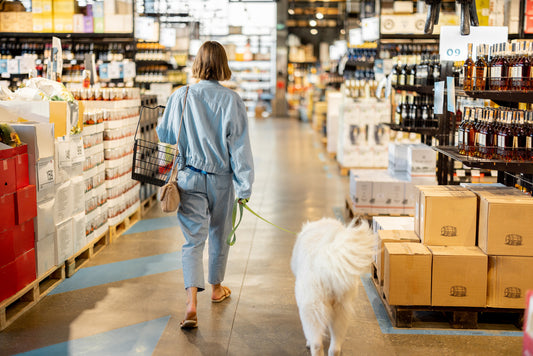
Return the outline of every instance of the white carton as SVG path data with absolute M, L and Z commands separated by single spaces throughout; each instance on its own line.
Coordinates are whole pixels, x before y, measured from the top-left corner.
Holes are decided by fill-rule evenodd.
M 47 237 L 50 235 L 55 233 L 54 212 L 55 198 L 47 201 L 37 203 L 37 215 L 34 219 L 35 235 L 35 240 L 38 241 Z
M 56 225 L 61 223 L 71 218 L 73 213 L 73 206 L 74 206 L 72 189 L 71 180 L 65 182 L 56 186 L 56 202 L 54 208 L 54 220 Z
M 61 223 L 56 225 L 56 246 L 58 264 L 64 262 L 74 254 L 74 242 L 72 234 L 72 218 Z
M 35 245 L 36 261 L 36 265 L 37 279 L 53 267 L 57 265 L 57 256 L 55 232 L 37 241 Z

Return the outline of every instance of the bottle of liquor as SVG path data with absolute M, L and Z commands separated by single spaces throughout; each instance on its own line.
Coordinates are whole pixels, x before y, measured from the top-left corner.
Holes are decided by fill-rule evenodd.
M 466 153 L 469 156 L 475 156 L 476 152 L 476 142 L 478 135 L 477 126 L 478 126 L 477 109 L 473 108 L 471 112 L 470 120 L 470 124 L 465 131 L 467 135 L 465 147 Z
M 409 126 L 409 105 L 407 99 L 407 93 L 405 92 L 404 91 L 402 97 L 401 114 L 402 122 L 402 126 L 407 127 Z
M 486 45 L 478 45 L 477 59 L 475 63 L 475 81 L 473 82 L 474 90 L 486 90 L 487 68 L 487 49 Z
M 488 159 L 493 159 L 495 155 L 496 143 L 496 138 L 494 124 L 494 110 L 489 108 L 488 113 L 488 120 L 484 134 L 485 134 L 485 140 L 484 144 L 485 146 L 485 150 L 481 157 Z
M 512 129 L 513 115 L 513 111 L 509 110 L 504 113 L 505 123 L 502 130 L 500 131 L 501 141 L 501 149 L 500 158 L 508 162 L 509 161 L 513 160 L 513 148 L 514 134 Z
M 430 109 L 428 103 L 428 98 L 429 97 L 425 96 L 423 101 L 424 101 L 421 105 L 421 127 L 426 128 L 430 127 L 431 122 L 430 124 L 429 117 L 430 117 L 429 112 Z
M 513 132 L 514 133 L 513 146 L 514 153 L 513 158 L 514 159 L 522 162 L 527 160 L 526 146 L 527 136 L 527 131 L 525 125 L 524 111 L 520 110 L 520 111 L 515 112 L 515 124 Z
M 496 88 L 498 88 L 499 81 L 501 74 L 501 70 L 500 66 L 496 67 L 496 63 L 498 62 L 499 58 L 498 44 L 494 44 L 491 46 L 491 50 L 490 73 L 490 81 L 489 86 L 490 90 L 496 90 Z
M 400 67 L 400 71 L 398 75 L 398 85 L 402 86 L 406 85 L 407 79 L 407 63 L 406 63 Z
M 520 58 L 519 53 L 520 55 L 519 43 L 511 43 L 511 52 L 508 56 L 508 90 L 520 90 L 518 89 L 521 85 L 521 75 Z
M 531 63 L 528 54 L 528 48 L 529 44 L 525 41 L 521 41 L 521 48 L 520 65 L 521 69 L 519 74 L 521 74 L 520 83 L 517 89 L 523 92 L 527 92 L 529 89 L 529 82 L 531 67 Z
M 416 70 L 416 62 L 413 60 L 411 64 L 407 69 L 407 80 L 406 84 L 412 86 L 416 85 L 415 84 Z
M 463 87 L 465 91 L 469 91 L 473 90 L 473 83 L 474 69 L 475 65 L 474 62 L 472 58 L 472 49 L 473 45 L 472 43 L 468 43 L 468 56 L 464 63 L 463 68 L 463 72 L 464 78 Z
M 419 96 L 415 97 L 415 121 L 414 123 L 415 127 L 419 128 L 423 127 L 422 122 L 422 112 L 423 102 L 423 98 L 422 96 Z
M 399 98 L 396 107 L 394 117 L 394 124 L 397 125 L 401 125 L 403 124 L 402 119 L 402 113 L 403 95 L 395 95 Z
M 439 81 L 440 80 L 441 70 L 441 66 L 440 61 L 438 55 L 435 55 L 433 58 L 433 62 L 432 75 L 433 77 L 432 84 Z
M 533 161 L 533 111 L 527 111 L 526 113 L 527 119 L 526 140 L 526 157 L 528 161 Z
M 468 116 L 469 118 L 470 108 L 465 106 L 464 111 L 463 119 L 457 130 L 458 133 L 457 138 L 457 145 L 459 154 L 465 155 L 465 139 L 464 141 L 465 133 L 465 128 L 467 124 Z
M 416 97 L 413 95 L 410 96 L 409 115 L 409 127 L 416 127 L 416 100 L 415 102 Z
M 398 68 L 400 65 L 400 60 L 398 56 L 396 62 L 393 66 L 391 73 L 391 84 L 394 86 L 398 84 L 398 72 L 399 72 Z

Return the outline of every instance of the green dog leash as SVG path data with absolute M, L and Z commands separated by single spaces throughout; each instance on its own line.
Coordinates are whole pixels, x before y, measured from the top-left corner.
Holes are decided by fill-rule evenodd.
M 281 227 L 265 219 L 255 212 L 247 205 L 247 201 L 243 199 L 240 203 L 238 197 L 234 202 L 233 206 L 232 217 L 232 224 L 233 228 L 231 232 L 227 238 L 227 244 L 231 246 L 235 245 L 236 239 L 236 231 L 240 224 L 242 220 L 243 214 L 243 210 L 245 209 L 260 219 L 269 224 L 283 231 L 296 235 L 297 233 L 294 232 Z M 239 217 L 237 222 L 237 213 L 239 213 Z

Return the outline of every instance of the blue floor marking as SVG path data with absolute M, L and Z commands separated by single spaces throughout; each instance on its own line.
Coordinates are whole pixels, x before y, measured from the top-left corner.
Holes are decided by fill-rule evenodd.
M 320 153 L 319 152 L 318 157 L 321 162 L 325 162 L 326 161 L 326 157 L 325 157 L 324 153 Z
M 71 277 L 65 280 L 56 288 L 49 295 L 57 294 L 100 285 L 123 280 L 181 269 L 181 252 L 169 253 L 117 262 L 98 266 L 83 268 Z
M 169 228 L 178 226 L 178 221 L 176 216 L 165 216 L 165 217 L 150 219 L 145 219 L 138 222 L 126 231 L 123 235 L 127 235 L 128 234 L 146 232 L 161 229 Z
M 112 356 L 119 355 L 152 355 L 162 334 L 168 323 L 170 316 L 166 316 L 157 319 L 105 332 L 98 334 L 53 345 L 23 353 L 18 355 L 29 356 L 84 355 L 97 355 L 101 356 L 106 355 Z
M 383 334 L 435 335 L 452 335 L 475 336 L 502 336 L 523 337 L 523 332 L 519 331 L 485 330 L 472 330 L 438 329 L 419 329 L 409 328 L 403 329 L 393 327 L 388 315 L 371 279 L 370 274 L 361 275 L 361 280 L 373 309 L 380 327 Z
M 344 224 L 346 223 L 345 220 L 344 213 L 341 207 L 333 207 L 332 209 L 336 219 L 340 221 Z

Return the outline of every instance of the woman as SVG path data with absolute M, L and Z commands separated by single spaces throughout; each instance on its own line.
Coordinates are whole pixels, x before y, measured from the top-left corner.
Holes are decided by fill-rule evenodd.
M 254 174 L 252 155 L 249 138 L 246 109 L 243 102 L 237 93 L 222 86 L 218 81 L 230 79 L 231 75 L 224 48 L 217 42 L 207 41 L 200 48 L 192 67 L 192 75 L 200 81 L 187 88 L 181 87 L 170 97 L 165 111 L 157 129 L 160 141 L 175 144 L 178 135 L 180 116 L 185 104 L 185 112 L 182 129 L 178 145 L 180 154 L 178 160 L 178 184 L 181 200 L 177 215 L 179 223 L 186 241 L 182 248 L 182 257 L 184 281 L 187 295 L 187 303 L 185 317 L 180 325 L 183 329 L 197 327 L 197 293 L 204 290 L 203 252 L 207 236 L 209 239 L 209 262 L 208 281 L 212 289 L 211 302 L 221 302 L 231 295 L 231 289 L 221 285 L 224 278 L 229 249 L 226 239 L 232 229 L 231 223 L 232 207 L 235 197 L 246 200 L 250 198 Z

